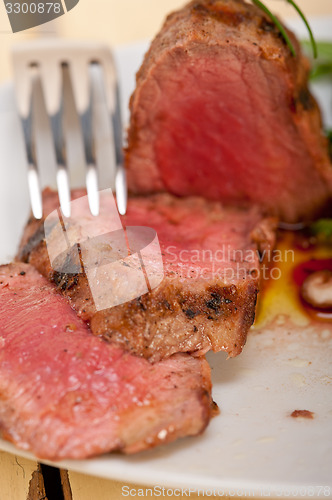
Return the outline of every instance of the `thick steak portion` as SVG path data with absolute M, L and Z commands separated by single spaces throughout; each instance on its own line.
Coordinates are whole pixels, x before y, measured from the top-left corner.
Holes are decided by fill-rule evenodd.
M 114 450 L 131 453 L 171 441 L 182 436 L 195 435 L 203 431 L 210 419 L 212 410 L 210 371 L 207 361 L 180 354 L 154 365 L 92 335 L 83 321 L 79 319 L 66 300 L 57 293 L 54 287 L 31 266 L 18 263 L 0 267 L 0 426 L 3 437 L 44 459 L 83 458 Z
M 309 65 L 293 35 L 289 32 L 298 55 L 294 58 L 276 28 L 259 8 L 242 0 L 194 0 L 181 10 L 170 15 L 154 40 L 137 75 L 137 86 L 130 103 L 131 114 L 126 159 L 130 190 L 139 194 L 166 191 L 181 196 L 197 195 L 231 204 L 258 204 L 268 213 L 280 216 L 284 221 L 291 222 L 310 218 L 323 211 L 332 192 L 332 171 L 326 139 L 322 132 L 320 112 L 314 99 L 308 90 Z
M 164 270 L 164 278 L 160 285 L 148 293 L 115 307 L 96 311 L 87 279 L 84 274 L 71 275 L 54 271 L 51 267 L 44 238 L 42 221 L 30 220 L 23 237 L 19 258 L 32 264 L 45 276 L 56 283 L 59 290 L 67 297 L 79 316 L 88 321 L 93 332 L 121 345 L 125 349 L 154 361 L 166 358 L 177 352 L 188 352 L 201 355 L 212 349 L 216 351 L 224 350 L 231 356 L 239 355 L 246 340 L 247 333 L 254 320 L 256 299 L 260 280 L 259 274 L 260 266 L 258 251 L 272 248 L 274 240 L 273 220 L 263 219 L 256 210 L 225 209 L 218 203 L 208 202 L 200 198 L 179 199 L 167 194 L 160 194 L 148 197 L 129 198 L 127 215 L 121 219 L 125 226 L 147 226 L 156 230 L 162 251 Z M 96 260 L 105 258 L 107 249 L 100 238 L 90 243 L 90 250 Z M 81 211 L 79 220 L 71 220 L 72 225 L 87 227 L 92 218 L 87 207 Z M 47 190 L 44 194 L 46 208 L 50 211 L 57 207 L 57 195 Z M 108 216 L 98 215 L 99 231 L 106 233 L 111 225 Z M 103 283 L 100 279 L 100 293 L 103 294 Z M 83 192 L 76 192 L 73 197 L 80 196 Z

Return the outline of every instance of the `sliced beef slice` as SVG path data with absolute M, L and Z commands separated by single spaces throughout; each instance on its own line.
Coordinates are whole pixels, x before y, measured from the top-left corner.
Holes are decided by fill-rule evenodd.
M 170 15 L 154 40 L 137 75 L 137 85 L 130 104 L 131 115 L 126 162 L 130 190 L 137 194 L 165 191 L 181 196 L 197 195 L 231 204 L 257 204 L 269 214 L 277 215 L 286 222 L 295 222 L 313 217 L 324 212 L 332 192 L 332 171 L 326 138 L 322 132 L 320 111 L 308 88 L 309 63 L 302 54 L 300 46 L 292 33 L 288 32 L 298 54 L 294 58 L 274 24 L 257 6 L 242 0 L 194 0 L 180 10 Z
M 203 358 L 197 359 L 185 354 L 178 354 L 154 365 L 145 359 L 133 356 L 120 348 L 92 335 L 83 321 L 79 319 L 66 300 L 57 293 L 54 287 L 31 266 L 18 263 L 0 267 L 0 425 L 2 436 L 24 450 L 30 450 L 40 458 L 56 460 L 67 458 L 79 459 L 114 450 L 132 453 L 174 440 L 182 436 L 196 435 L 204 430 L 212 414 L 210 371 L 208 364 Z
M 259 251 L 271 248 L 274 242 L 273 219 L 263 219 L 256 210 L 224 209 L 219 203 L 209 202 L 199 198 L 179 199 L 165 193 L 148 197 L 129 198 L 127 215 L 121 219 L 125 226 L 149 226 L 157 232 L 163 257 L 164 278 L 161 284 L 148 293 L 115 307 L 97 311 L 90 290 L 88 280 L 84 274 L 59 273 L 51 267 L 43 233 L 43 221 L 30 220 L 23 237 L 19 258 L 32 264 L 45 276 L 55 283 L 59 291 L 66 296 L 79 316 L 89 322 L 92 332 L 114 342 L 135 354 L 157 361 L 178 352 L 188 352 L 201 355 L 212 349 L 216 351 L 224 350 L 231 356 L 239 355 L 246 340 L 247 333 L 254 320 L 256 301 L 260 278 Z M 96 261 L 105 257 L 105 247 L 102 237 L 90 242 L 90 251 Z M 87 207 L 80 214 L 79 220 L 72 220 L 71 225 L 85 227 L 93 220 Z M 44 194 L 46 208 L 52 211 L 57 205 L 57 195 L 47 190 Z M 100 214 L 97 219 L 101 233 L 107 233 L 111 225 L 109 217 Z M 74 268 L 77 263 L 77 254 L 69 255 Z M 103 280 L 100 280 L 99 288 L 103 294 Z M 73 197 L 80 196 L 83 192 L 76 192 Z

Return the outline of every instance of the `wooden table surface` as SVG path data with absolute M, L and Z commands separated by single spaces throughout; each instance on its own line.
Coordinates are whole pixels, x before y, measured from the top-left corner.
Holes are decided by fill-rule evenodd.
M 183 0 L 80 0 L 79 4 L 69 13 L 53 22 L 47 23 L 43 27 L 16 34 L 11 34 L 3 3 L 0 1 L 0 82 L 11 77 L 10 59 L 9 55 L 11 46 L 16 42 L 42 36 L 62 36 L 68 38 L 91 39 L 99 39 L 114 45 L 150 38 L 157 32 L 166 14 L 184 4 Z M 87 476 L 72 472 L 63 471 L 56 478 L 57 470 L 42 470 L 37 461 L 31 461 L 0 451 L 0 500 L 48 500 L 65 498 L 63 500 L 117 500 L 122 498 L 122 483 Z M 332 14 L 332 0 L 299 0 L 299 3 L 307 15 L 321 15 Z M 282 0 L 265 0 L 267 4 L 276 12 L 285 17 L 294 17 L 294 10 Z M 55 491 L 54 481 L 62 486 L 63 494 Z M 203 496 L 191 495 L 191 499 L 195 500 Z M 142 487 L 133 485 L 136 489 Z M 155 495 L 148 498 L 157 498 Z
M 31 461 L 24 458 L 0 451 L 0 500 L 118 500 L 126 497 L 122 495 L 122 488 L 126 486 L 136 490 L 143 489 L 151 487 L 151 485 L 143 486 L 109 480 L 89 476 L 70 471 L 54 469 L 48 467 L 42 466 L 35 461 Z M 191 494 L 189 498 L 192 500 L 201 500 L 203 495 Z M 167 498 L 180 498 L 176 490 L 173 495 L 167 494 Z M 159 496 L 153 495 L 147 498 L 159 498 Z M 222 497 L 227 500 L 231 497 Z M 143 498 L 141 494 L 139 498 Z

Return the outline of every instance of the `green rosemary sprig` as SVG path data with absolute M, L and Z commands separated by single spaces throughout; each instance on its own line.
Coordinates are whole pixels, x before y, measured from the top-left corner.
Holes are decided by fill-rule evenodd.
M 264 12 L 269 16 L 272 21 L 276 26 L 280 32 L 289 48 L 293 56 L 296 56 L 296 52 L 294 47 L 285 29 L 276 16 L 259 0 L 252 0 L 252 2 L 256 5 Z
M 293 56 L 296 56 L 296 51 L 293 44 L 290 39 L 285 29 L 276 16 L 259 0 L 252 0 L 253 3 L 258 6 L 261 10 L 267 14 L 278 29 L 283 37 Z M 310 26 L 309 23 L 304 14 L 294 0 L 284 0 L 293 6 L 305 24 L 308 30 L 312 46 L 314 58 L 317 58 L 317 45 Z
M 315 60 L 318 56 L 318 53 L 316 41 L 313 34 L 312 30 L 307 19 L 304 14 L 298 6 L 294 1 L 295 0 L 285 0 L 293 6 L 300 16 L 307 28 L 309 34 L 313 52 L 313 56 Z

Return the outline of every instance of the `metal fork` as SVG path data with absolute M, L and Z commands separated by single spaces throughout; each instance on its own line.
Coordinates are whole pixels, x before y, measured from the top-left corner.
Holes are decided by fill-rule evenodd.
M 29 42 L 15 46 L 13 50 L 13 57 L 17 105 L 22 124 L 28 165 L 28 184 L 33 215 L 38 219 L 42 218 L 43 210 L 38 155 L 36 151 L 36 136 L 38 129 L 37 102 L 42 102 L 48 116 L 52 137 L 57 168 L 56 179 L 61 209 L 65 217 L 70 217 L 70 188 L 69 173 L 66 157 L 66 135 L 64 129 L 64 113 L 68 91 L 72 91 L 77 115 L 79 120 L 81 137 L 83 141 L 86 173 L 86 185 L 90 210 L 93 215 L 99 214 L 98 176 L 97 171 L 96 142 L 97 132 L 93 118 L 94 96 L 94 80 L 92 76 L 94 68 L 102 69 L 104 84 L 104 102 L 110 117 L 113 137 L 108 138 L 114 144 L 115 167 L 111 173 L 112 182 L 110 187 L 115 191 L 118 209 L 121 215 L 126 214 L 127 198 L 126 176 L 123 164 L 123 154 L 122 143 L 123 133 L 120 103 L 119 88 L 114 60 L 111 52 L 107 47 L 94 43 L 88 43 L 46 40 Z

